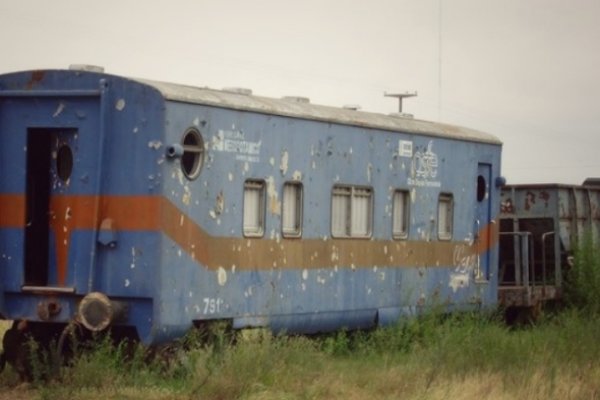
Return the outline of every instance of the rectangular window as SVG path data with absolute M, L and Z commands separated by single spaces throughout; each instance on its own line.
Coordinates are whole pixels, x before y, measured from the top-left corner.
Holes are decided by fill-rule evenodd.
M 301 235 L 302 221 L 302 186 L 300 183 L 290 182 L 286 182 L 283 187 L 283 197 L 282 232 L 284 237 L 298 237 Z
M 334 186 L 332 196 L 332 207 L 331 226 L 332 236 L 337 237 L 370 237 L 372 230 L 372 204 L 373 202 L 372 189 L 368 188 L 361 188 L 350 186 Z
M 408 237 L 409 219 L 409 192 L 404 190 L 395 190 L 393 197 L 393 225 L 392 230 L 394 239 L 405 239 Z
M 438 238 L 441 240 L 449 240 L 452 238 L 453 228 L 453 196 L 450 194 L 446 194 L 442 193 L 444 194 L 440 194 L 438 206 Z
M 243 231 L 245 236 L 259 237 L 263 235 L 265 223 L 264 217 L 265 213 L 265 184 L 263 181 L 255 180 L 247 180 L 244 185 L 243 225 Z

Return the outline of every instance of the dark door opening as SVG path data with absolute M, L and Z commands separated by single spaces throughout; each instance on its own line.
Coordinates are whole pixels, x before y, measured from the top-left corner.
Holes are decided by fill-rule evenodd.
M 48 284 L 49 238 L 49 220 L 48 216 L 50 197 L 50 171 L 52 135 L 49 129 L 28 129 L 27 135 L 26 208 L 25 249 L 25 285 L 44 286 Z

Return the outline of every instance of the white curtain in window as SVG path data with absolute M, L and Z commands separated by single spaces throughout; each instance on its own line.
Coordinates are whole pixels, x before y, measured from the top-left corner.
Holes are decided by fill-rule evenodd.
M 408 196 L 407 192 L 401 191 L 395 191 L 393 199 L 393 236 L 405 236 L 408 231 L 408 204 L 407 200 Z
M 260 233 L 262 224 L 260 211 L 261 203 L 261 194 L 262 188 L 259 186 L 252 185 L 254 186 L 246 186 L 244 193 L 244 205 L 243 226 L 245 234 L 253 234 Z
M 351 230 L 352 236 L 368 236 L 370 229 L 370 217 L 371 191 L 364 189 L 355 189 L 352 205 L 352 226 Z
M 438 237 L 441 239 L 450 239 L 452 234 L 452 198 L 449 196 L 441 196 L 439 200 L 438 211 Z
M 300 211 L 300 206 L 299 202 L 301 197 L 300 194 L 301 186 L 296 184 L 285 184 L 283 191 L 283 204 L 282 229 L 284 234 L 299 234 L 300 226 L 300 222 L 299 220 L 301 216 Z
M 350 196 L 349 190 L 335 188 L 332 198 L 332 225 L 331 229 L 334 236 L 348 236 L 347 225 L 349 216 Z

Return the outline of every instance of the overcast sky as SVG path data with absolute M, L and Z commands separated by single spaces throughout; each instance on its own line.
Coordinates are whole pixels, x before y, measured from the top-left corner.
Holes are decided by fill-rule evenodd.
M 361 104 L 362 110 L 385 113 L 396 111 L 396 100 L 382 97 L 384 91 L 418 91 L 418 97 L 405 101 L 404 110 L 417 118 L 461 125 L 494 134 L 504 142 L 503 173 L 510 183 L 550 182 L 579 184 L 586 177 L 600 175 L 600 0 L 377 0 L 361 1 L 337 0 L 181 0 L 159 1 L 108 0 L 98 1 L 70 0 L 2 0 L 0 4 L 0 73 L 41 68 L 65 68 L 74 63 L 101 65 L 110 73 L 217 88 L 232 86 L 251 88 L 255 94 L 278 97 L 286 95 L 307 96 L 314 103 L 330 105 Z

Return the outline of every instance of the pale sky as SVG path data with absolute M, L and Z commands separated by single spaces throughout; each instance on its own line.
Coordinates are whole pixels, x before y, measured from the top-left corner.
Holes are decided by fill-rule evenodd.
M 418 91 L 418 97 L 405 101 L 404 110 L 417 118 L 465 126 L 492 134 L 504 142 L 502 173 L 510 183 L 580 183 L 588 176 L 600 177 L 600 0 L 375 0 L 363 1 L 335 0 L 182 0 L 160 1 L 107 0 L 99 1 L 69 0 L 0 0 L 0 73 L 43 68 L 66 68 L 71 64 L 103 65 L 108 73 L 217 88 L 236 86 L 252 89 L 255 94 L 276 97 L 288 95 L 309 97 L 312 103 L 336 106 L 359 103 L 363 111 L 386 113 L 397 111 L 396 100 L 382 97 L 384 91 Z

